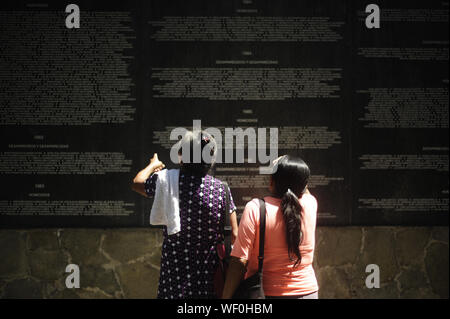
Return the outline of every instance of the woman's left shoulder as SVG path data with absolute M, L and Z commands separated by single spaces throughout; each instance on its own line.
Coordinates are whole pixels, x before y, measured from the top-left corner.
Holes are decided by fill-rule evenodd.
M 206 175 L 205 177 L 211 181 L 214 186 L 221 188 L 226 188 L 224 187 L 229 185 L 224 181 L 211 175 Z

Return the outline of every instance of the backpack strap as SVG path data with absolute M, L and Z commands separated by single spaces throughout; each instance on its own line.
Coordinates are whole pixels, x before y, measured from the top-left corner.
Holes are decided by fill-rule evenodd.
M 263 268 L 264 252 L 265 238 L 266 216 L 266 208 L 264 199 L 259 199 L 260 209 L 260 217 L 259 238 L 259 246 L 258 267 L 258 272 L 261 273 Z

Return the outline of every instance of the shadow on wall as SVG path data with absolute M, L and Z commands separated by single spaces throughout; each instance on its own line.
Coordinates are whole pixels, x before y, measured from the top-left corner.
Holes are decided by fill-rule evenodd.
M 155 298 L 158 284 L 162 233 L 159 228 L 137 229 L 72 229 L 0 230 L 0 298 Z M 319 298 L 449 298 L 449 264 L 448 227 L 318 227 L 316 235 L 316 249 L 314 265 L 320 288 Z M 67 264 L 78 264 L 80 271 L 80 288 L 67 289 L 64 281 L 68 275 L 65 271 Z M 368 275 L 365 271 L 367 264 L 377 264 L 380 270 L 380 288 L 367 289 L 365 282 Z

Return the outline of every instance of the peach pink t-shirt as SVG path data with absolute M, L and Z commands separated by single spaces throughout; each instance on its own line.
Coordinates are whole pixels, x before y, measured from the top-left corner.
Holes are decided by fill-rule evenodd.
M 265 197 L 266 207 L 266 226 L 263 271 L 263 287 L 266 296 L 305 295 L 318 291 L 318 285 L 312 265 L 314 252 L 317 205 L 315 197 L 310 194 L 304 194 L 300 199 L 302 210 L 301 216 L 302 222 L 303 241 L 300 245 L 301 261 L 297 268 L 293 268 L 295 261 L 289 260 L 285 230 L 285 224 L 280 207 L 281 199 L 273 197 Z M 246 278 L 252 275 L 257 271 L 258 265 L 257 259 L 259 250 L 259 203 L 257 198 L 247 203 L 240 221 L 238 235 L 231 252 L 231 256 L 248 260 Z

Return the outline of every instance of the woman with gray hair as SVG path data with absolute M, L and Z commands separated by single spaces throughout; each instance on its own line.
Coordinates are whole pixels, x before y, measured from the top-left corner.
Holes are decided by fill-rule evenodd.
M 210 169 L 214 163 L 214 157 L 217 147 L 212 136 L 205 131 L 187 132 L 180 142 L 178 152 L 180 163 L 180 168 L 176 170 L 169 170 L 168 174 L 177 173 L 177 186 L 173 188 L 178 190 L 178 207 L 174 208 L 180 212 L 174 217 L 180 219 L 173 228 L 170 222 L 163 232 L 164 239 L 162 249 L 161 267 L 158 291 L 158 298 L 168 299 L 217 298 L 214 288 L 214 276 L 219 263 L 216 247 L 223 239 L 224 216 L 229 213 L 232 230 L 232 243 L 237 234 L 237 228 L 236 208 L 231 195 L 228 186 L 218 179 L 208 174 Z M 156 205 L 157 196 L 160 188 L 167 187 L 161 181 L 165 166 L 155 154 L 148 166 L 137 174 L 133 181 L 132 189 L 145 197 L 156 197 L 152 206 Z M 193 153 L 200 152 L 211 156 L 201 156 L 200 160 L 193 160 L 199 155 Z

